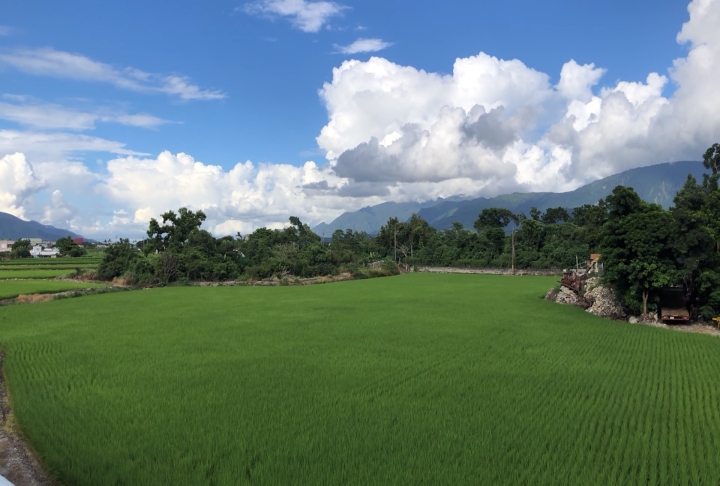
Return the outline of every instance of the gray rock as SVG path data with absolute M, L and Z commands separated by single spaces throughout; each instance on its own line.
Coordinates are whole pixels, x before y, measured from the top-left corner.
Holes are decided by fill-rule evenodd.
M 552 289 L 549 289 L 545 297 L 545 301 L 546 300 L 555 302 L 557 299 L 557 293 L 554 288 L 550 288 Z
M 555 302 L 568 305 L 580 305 L 580 300 L 576 294 L 572 290 L 562 287 L 558 293 Z
M 587 310 L 587 312 L 603 317 L 608 317 L 616 319 L 624 319 L 626 315 L 623 308 L 617 301 L 612 290 L 608 287 L 597 285 L 585 294 L 585 299 L 593 304 Z

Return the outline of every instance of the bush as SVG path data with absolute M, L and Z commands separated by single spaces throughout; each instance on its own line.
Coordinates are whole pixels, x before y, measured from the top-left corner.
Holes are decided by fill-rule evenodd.
M 396 263 L 390 258 L 386 258 L 383 263 L 382 268 L 384 270 L 390 274 L 391 275 L 397 275 L 401 272 L 400 271 Z
M 700 308 L 699 311 L 700 316 L 706 321 L 711 321 L 717 314 L 713 307 L 707 305 Z
M 140 254 L 130 245 L 128 240 L 121 240 L 121 241 L 106 248 L 104 257 L 97 270 L 97 275 L 101 278 L 107 280 L 111 280 L 116 277 L 123 275 L 128 272 L 134 260 L 140 258 Z
M 131 262 L 127 275 L 134 284 L 144 284 L 156 282 L 157 262 L 157 258 L 139 256 Z

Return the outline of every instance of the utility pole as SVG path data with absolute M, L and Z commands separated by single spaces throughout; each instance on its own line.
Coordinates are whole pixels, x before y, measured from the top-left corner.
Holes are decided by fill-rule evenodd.
M 511 262 L 512 270 L 512 274 L 515 274 L 514 262 L 515 258 L 515 248 L 514 235 L 515 231 L 514 228 L 511 234 L 511 238 L 512 244 L 511 243 L 512 249 L 512 264 Z
M 394 234 L 394 260 L 397 265 L 397 230 L 395 227 Z

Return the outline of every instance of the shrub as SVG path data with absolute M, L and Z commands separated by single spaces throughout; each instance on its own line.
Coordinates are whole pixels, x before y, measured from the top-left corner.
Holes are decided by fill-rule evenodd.
M 391 275 L 397 275 L 401 272 L 400 271 L 396 263 L 390 258 L 386 258 L 383 263 L 382 268 L 383 270 L 387 271 Z
M 129 270 L 131 265 L 135 259 L 139 258 L 140 254 L 130 245 L 128 240 L 121 240 L 117 243 L 112 245 L 105 249 L 105 253 L 102 261 L 98 267 L 97 274 L 100 278 L 107 280 L 111 280 L 124 274 Z

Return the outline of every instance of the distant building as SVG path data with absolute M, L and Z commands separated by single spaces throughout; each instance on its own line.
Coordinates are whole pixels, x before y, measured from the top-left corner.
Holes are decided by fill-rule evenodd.
M 588 272 L 594 272 L 598 274 L 602 274 L 603 264 L 599 262 L 601 254 L 590 254 L 590 259 L 587 263 L 587 268 Z
M 19 240 L 29 241 L 31 245 L 31 246 L 40 245 L 42 244 L 42 239 L 40 238 L 20 238 Z
M 9 252 L 12 250 L 12 246 L 15 242 L 16 241 L 5 239 L 1 240 L 0 241 L 0 252 Z
M 75 237 L 77 238 L 73 238 L 73 242 L 79 245 L 83 244 L 84 239 L 81 237 Z

